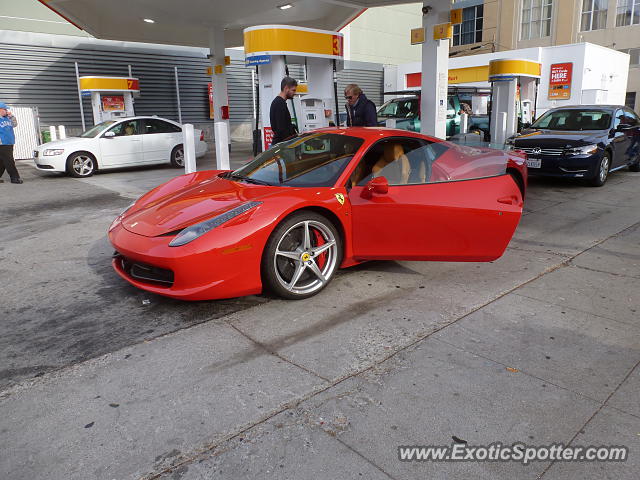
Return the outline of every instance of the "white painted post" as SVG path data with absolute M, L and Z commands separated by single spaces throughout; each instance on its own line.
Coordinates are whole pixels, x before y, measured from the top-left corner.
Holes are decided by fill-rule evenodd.
M 460 114 L 460 134 L 464 134 L 468 133 L 468 129 L 469 115 L 465 113 Z
M 226 122 L 214 122 L 214 128 L 215 142 L 216 146 L 221 145 L 225 147 L 224 149 L 220 149 L 216 148 L 217 164 L 217 168 L 221 170 L 230 170 L 230 165 L 229 152 L 228 148 L 229 142 L 229 130 Z M 219 152 L 223 154 L 219 156 L 218 158 Z
M 53 125 L 52 124 L 49 128 L 50 133 L 51 141 L 55 141 L 59 138 L 57 138 L 57 134 L 56 127 Z
M 60 125 L 58 126 L 59 134 L 59 139 L 66 139 L 66 130 L 64 125 Z
M 497 131 L 495 132 L 496 136 L 495 140 L 492 139 L 495 144 L 504 145 L 507 137 L 506 135 L 507 127 L 507 120 L 508 116 L 507 112 L 499 112 L 497 116 L 498 120 Z
M 185 174 L 194 173 L 196 170 L 195 140 L 194 126 L 191 124 L 183 124 L 183 138 L 184 158 Z

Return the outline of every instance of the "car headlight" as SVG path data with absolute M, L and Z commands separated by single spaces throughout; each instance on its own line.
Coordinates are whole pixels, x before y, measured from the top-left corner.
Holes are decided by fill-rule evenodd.
M 264 202 L 260 202 L 250 201 L 242 204 L 228 211 L 210 219 L 188 227 L 182 230 L 168 245 L 172 247 L 182 246 L 198 238 L 211 230 L 259 205 Z
M 506 150 L 513 150 L 516 148 L 514 143 L 514 139 L 511 138 L 506 140 L 505 145 Z
M 49 156 L 60 155 L 64 153 L 64 149 L 45 149 L 43 153 L 44 156 Z
M 598 151 L 598 144 L 593 144 L 579 147 L 569 148 L 565 150 L 565 154 L 570 155 L 592 155 Z

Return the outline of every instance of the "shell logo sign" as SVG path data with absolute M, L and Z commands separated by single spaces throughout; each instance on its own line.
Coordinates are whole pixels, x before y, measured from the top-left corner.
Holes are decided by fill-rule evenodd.
M 139 79 L 126 77 L 106 77 L 84 76 L 80 78 L 80 89 L 83 91 L 118 92 L 140 92 Z
M 244 30 L 244 46 L 247 59 L 253 57 L 277 55 L 297 55 L 313 57 L 343 59 L 344 39 L 342 34 L 337 32 L 282 25 L 267 25 L 263 26 L 250 27 Z

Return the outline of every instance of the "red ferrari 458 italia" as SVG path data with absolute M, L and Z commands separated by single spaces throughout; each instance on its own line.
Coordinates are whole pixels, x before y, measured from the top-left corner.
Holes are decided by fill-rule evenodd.
M 358 128 L 323 128 L 277 145 L 234 171 L 205 171 L 179 176 L 145 194 L 115 219 L 108 232 L 116 253 L 112 262 L 117 273 L 136 287 L 166 296 L 189 300 L 218 299 L 261 293 L 265 289 L 285 298 L 300 299 L 316 294 L 330 282 L 337 269 L 370 260 L 490 261 L 502 255 L 521 217 L 527 178 L 525 159 L 517 153 L 459 146 L 402 129 Z

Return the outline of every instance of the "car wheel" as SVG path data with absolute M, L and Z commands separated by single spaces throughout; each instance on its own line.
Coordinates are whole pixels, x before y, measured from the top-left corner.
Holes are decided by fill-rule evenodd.
M 185 162 L 184 148 L 183 145 L 178 145 L 172 150 L 170 159 L 171 161 L 171 165 L 176 168 L 184 168 Z
M 611 165 L 611 155 L 609 152 L 605 152 L 600 161 L 598 165 L 597 172 L 596 176 L 590 180 L 590 185 L 595 187 L 599 187 L 604 185 L 608 177 L 609 172 Z
M 96 169 L 96 162 L 94 157 L 88 153 L 81 152 L 75 153 L 69 156 L 67 160 L 66 167 L 67 173 L 71 176 L 77 178 L 84 178 L 92 176 Z
M 313 212 L 303 211 L 290 216 L 278 225 L 268 240 L 262 260 L 262 273 L 265 287 L 278 296 L 289 299 L 302 299 L 315 295 L 325 287 L 332 279 L 341 262 L 342 256 L 341 237 L 333 223 L 323 216 Z

